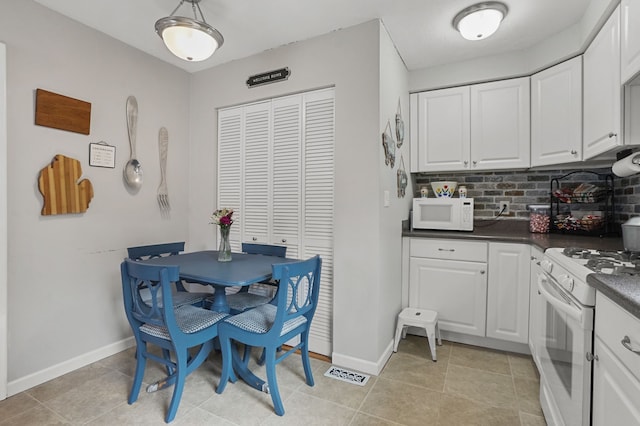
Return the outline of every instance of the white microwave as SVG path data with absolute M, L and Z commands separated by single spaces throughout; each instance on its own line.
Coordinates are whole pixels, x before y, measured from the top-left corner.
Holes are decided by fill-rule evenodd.
M 463 231 L 473 231 L 473 222 L 474 200 L 471 198 L 452 198 L 443 197 L 439 198 L 413 198 L 412 228 L 416 229 L 450 230 Z

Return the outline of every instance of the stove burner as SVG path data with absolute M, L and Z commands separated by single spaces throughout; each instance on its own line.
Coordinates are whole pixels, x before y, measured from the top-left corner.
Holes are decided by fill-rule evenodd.
M 617 251 L 595 250 L 572 247 L 568 247 L 563 250 L 563 254 L 568 257 L 576 259 L 607 259 L 620 262 L 626 262 L 631 263 L 635 266 L 640 264 L 640 252 L 626 251 Z

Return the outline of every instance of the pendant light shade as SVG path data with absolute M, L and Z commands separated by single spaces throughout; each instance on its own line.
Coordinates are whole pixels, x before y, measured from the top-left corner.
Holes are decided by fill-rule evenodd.
M 206 23 L 203 15 L 198 4 L 201 0 L 181 0 L 179 4 L 170 16 L 158 20 L 155 25 L 156 32 L 163 40 L 167 48 L 176 56 L 184 60 L 196 62 L 208 59 L 223 44 L 224 40 L 223 36 L 215 29 Z M 192 4 L 194 19 L 186 17 L 174 16 L 174 14 L 185 1 Z M 196 9 L 200 14 L 201 20 L 198 20 Z
M 496 32 L 505 16 L 507 15 L 508 9 L 505 4 L 498 2 L 482 2 L 469 7 L 463 10 L 456 15 L 453 21 L 453 25 L 461 34 L 466 40 L 481 40 L 487 38 Z

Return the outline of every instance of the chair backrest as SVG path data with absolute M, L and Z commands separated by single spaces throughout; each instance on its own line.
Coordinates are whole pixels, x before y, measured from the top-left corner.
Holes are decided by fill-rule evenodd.
M 165 327 L 170 331 L 179 330 L 174 316 L 172 294 L 171 288 L 173 283 L 179 280 L 179 266 L 146 265 L 126 258 L 121 265 L 121 273 L 125 312 L 134 331 L 142 324 L 148 324 Z
M 285 322 L 300 316 L 305 316 L 307 320 L 307 327 L 309 327 L 318 303 L 322 259 L 317 255 L 309 259 L 297 262 L 276 264 L 272 265 L 272 278 L 279 281 L 279 286 L 276 298 L 277 311 L 273 326 L 269 333 L 279 334 Z
M 184 251 L 185 241 L 181 242 L 177 242 L 131 247 L 127 249 L 129 258 L 133 260 L 140 260 L 160 257 L 179 254 L 180 252 Z
M 287 247 L 283 246 L 272 245 L 251 243 L 242 243 L 242 252 L 249 254 L 259 254 L 275 256 L 280 257 L 286 257 L 286 253 Z

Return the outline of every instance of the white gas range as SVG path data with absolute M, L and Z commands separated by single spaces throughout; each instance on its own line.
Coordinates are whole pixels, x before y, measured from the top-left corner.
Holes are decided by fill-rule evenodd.
M 593 334 L 596 290 L 587 284 L 586 275 L 597 273 L 635 275 L 640 274 L 640 253 L 616 251 L 603 251 L 573 248 L 551 248 L 546 250 L 540 264 L 542 272 L 538 273 L 537 285 L 539 297 L 536 312 L 532 313 L 532 320 L 536 322 L 534 341 L 536 362 L 540 370 L 541 381 L 540 400 L 548 425 L 575 425 L 586 426 L 590 424 L 591 408 L 591 388 L 593 345 Z

